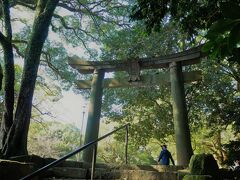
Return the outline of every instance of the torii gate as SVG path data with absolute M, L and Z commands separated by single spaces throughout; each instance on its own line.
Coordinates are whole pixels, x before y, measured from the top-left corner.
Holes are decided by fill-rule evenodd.
M 98 138 L 101 109 L 103 88 L 116 88 L 120 87 L 149 86 L 170 83 L 171 85 L 171 94 L 173 110 L 174 127 L 176 142 L 177 161 L 178 165 L 188 165 L 190 158 L 193 153 L 191 143 L 187 112 L 186 102 L 184 88 L 184 82 L 189 82 L 201 80 L 201 71 L 182 72 L 182 66 L 184 66 L 198 63 L 201 57 L 206 56 L 201 53 L 201 46 L 198 47 L 174 54 L 165 56 L 150 58 L 138 58 L 126 61 L 85 61 L 76 56 L 69 57 L 69 63 L 73 68 L 77 69 L 80 73 L 87 74 L 93 73 L 93 77 L 91 81 L 87 80 L 80 80 L 77 84 L 80 89 L 91 89 L 90 104 L 89 103 L 87 126 L 85 136 L 85 144 Z M 129 79 L 125 78 L 119 79 L 104 78 L 105 72 L 114 72 L 117 71 L 127 71 L 129 74 Z M 144 69 L 158 69 L 161 68 L 170 68 L 170 73 L 157 74 L 153 75 L 140 75 L 140 71 Z M 92 162 L 92 149 L 88 148 L 83 153 L 83 160 L 86 162 Z

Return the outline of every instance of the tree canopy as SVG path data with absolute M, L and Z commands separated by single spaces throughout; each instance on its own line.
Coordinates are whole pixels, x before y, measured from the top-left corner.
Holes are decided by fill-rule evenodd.
M 187 32 L 189 36 L 192 40 L 195 40 L 196 36 L 200 34 L 205 35 L 208 40 L 207 44 L 204 46 L 203 50 L 210 53 L 213 58 L 220 60 L 226 58 L 232 62 L 240 63 L 239 48 L 239 33 L 240 3 L 239 1 L 231 0 L 223 1 L 219 0 L 207 1 L 174 1 L 166 0 L 168 1 L 156 0 L 158 1 L 150 0 L 152 1 L 137 0 L 136 3 L 132 9 L 132 13 L 131 18 L 135 20 L 143 20 L 146 26 L 146 29 L 150 32 L 153 30 L 159 30 L 164 23 L 164 18 L 171 20 L 178 23 L 182 30 Z M 207 31 L 209 33 L 203 33 Z

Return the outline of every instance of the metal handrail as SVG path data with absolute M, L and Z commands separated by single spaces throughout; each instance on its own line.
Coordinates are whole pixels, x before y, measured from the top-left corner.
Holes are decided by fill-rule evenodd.
M 126 139 L 125 150 L 125 160 L 127 165 L 127 155 L 128 137 L 128 129 L 130 124 L 128 123 L 110 132 L 99 138 L 84 145 L 78 148 L 72 152 L 64 156 L 59 159 L 56 160 L 41 168 L 26 176 L 20 179 L 21 180 L 29 180 L 34 177 L 53 167 L 54 167 L 70 157 L 82 151 L 92 145 L 95 145 L 95 147 L 93 151 L 92 170 L 91 179 L 93 179 L 94 175 L 96 159 L 96 144 L 100 141 L 111 135 L 120 130 L 124 128 L 126 128 L 126 134 L 125 141 Z M 95 160 L 94 158 L 95 156 Z

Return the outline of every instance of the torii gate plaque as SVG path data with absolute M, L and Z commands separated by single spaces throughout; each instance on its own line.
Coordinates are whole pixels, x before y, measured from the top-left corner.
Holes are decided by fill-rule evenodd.
M 190 158 L 193 153 L 191 143 L 188 121 L 186 103 L 184 89 L 184 82 L 188 82 L 201 80 L 201 71 L 186 72 L 182 73 L 182 66 L 199 63 L 200 58 L 204 56 L 201 52 L 201 46 L 198 47 L 193 48 L 186 51 L 170 55 L 160 57 L 148 58 L 141 58 L 125 61 L 86 61 L 82 60 L 76 56 L 69 57 L 69 64 L 81 73 L 86 74 L 93 73 L 93 78 L 91 81 L 83 80 L 78 81 L 78 87 L 82 89 L 91 89 L 90 103 L 89 105 L 87 127 L 85 137 L 85 144 L 98 138 L 99 126 L 101 110 L 103 88 L 131 87 L 136 86 L 146 86 L 158 85 L 162 83 L 171 83 L 171 93 L 173 110 L 174 126 L 175 136 L 176 140 L 177 162 L 178 165 L 188 165 Z M 104 79 L 105 72 L 114 72 L 117 71 L 127 71 L 129 74 L 129 79 Z M 157 74 L 153 76 L 147 75 L 140 75 L 140 71 L 144 69 L 157 69 L 160 68 L 169 68 L 171 72 L 163 74 Z M 83 160 L 86 162 L 92 162 L 92 149 L 88 148 L 83 153 Z

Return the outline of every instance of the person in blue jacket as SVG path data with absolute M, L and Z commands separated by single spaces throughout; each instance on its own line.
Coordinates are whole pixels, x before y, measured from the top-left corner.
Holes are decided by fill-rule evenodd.
M 174 166 L 175 164 L 171 154 L 167 149 L 167 146 L 166 145 L 162 145 L 162 151 L 161 151 L 158 159 L 158 163 L 159 161 L 161 165 L 169 165 L 170 163 L 170 159 L 172 163 Z

